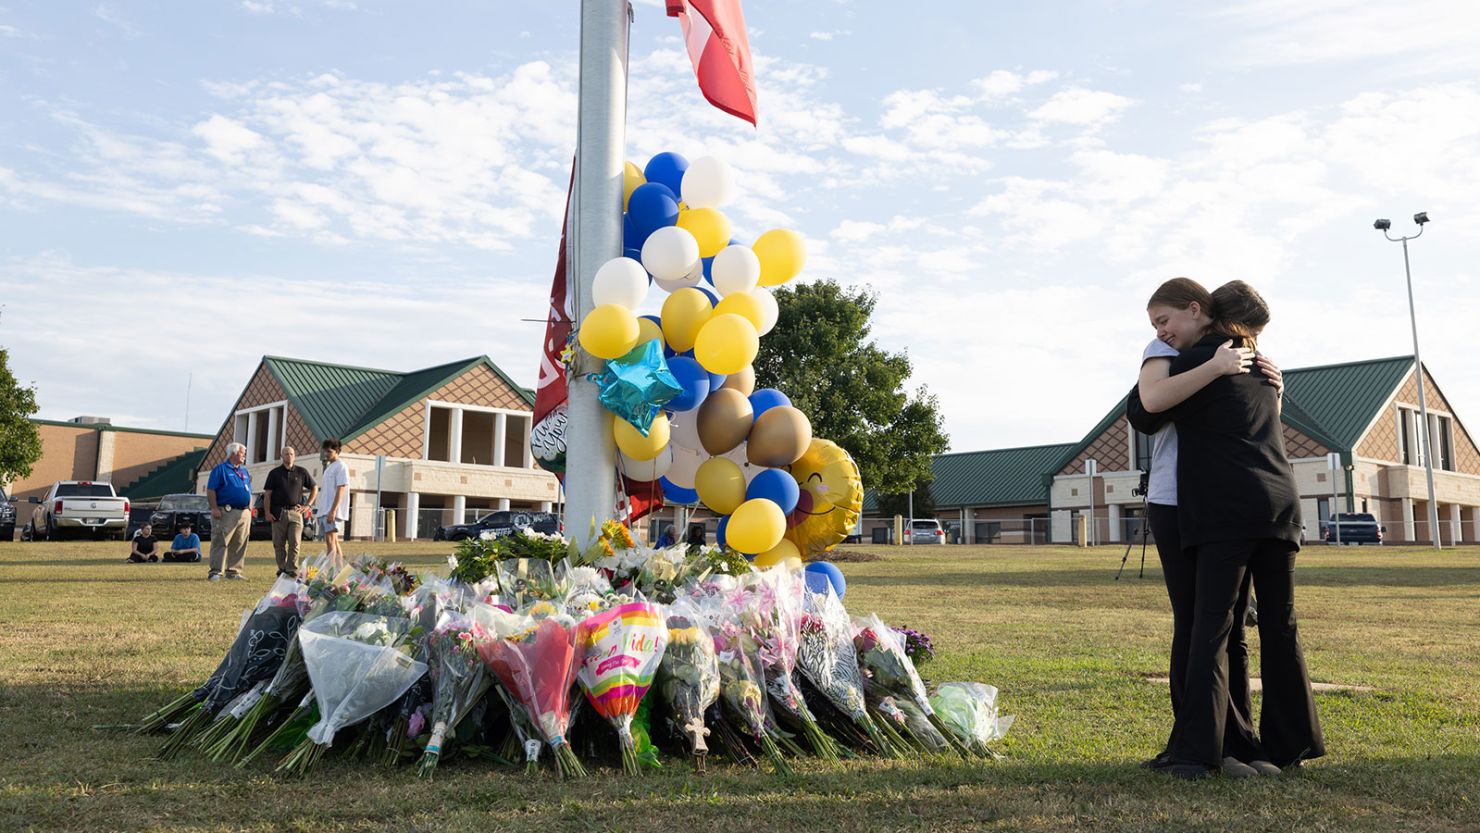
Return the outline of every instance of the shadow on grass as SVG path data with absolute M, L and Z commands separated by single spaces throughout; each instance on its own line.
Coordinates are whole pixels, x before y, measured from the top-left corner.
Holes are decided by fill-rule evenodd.
M 975 585 L 986 588 L 996 585 L 1017 587 L 1114 586 L 1137 582 L 1148 582 L 1161 587 L 1163 579 L 1159 564 L 1153 565 L 1149 559 L 1144 577 L 1138 577 L 1138 566 L 1133 563 L 1128 565 L 1119 582 L 1114 579 L 1120 563 L 1117 557 L 1102 569 L 1082 569 L 1068 570 L 1047 568 L 1042 571 L 1016 570 L 930 571 L 926 564 L 915 574 L 878 576 L 855 573 L 847 576 L 849 585 L 958 587 Z M 1332 567 L 1314 566 L 1297 562 L 1296 586 L 1353 587 L 1454 587 L 1458 585 L 1480 585 L 1480 566 L 1474 569 L 1426 567 L 1412 570 L 1399 567 Z

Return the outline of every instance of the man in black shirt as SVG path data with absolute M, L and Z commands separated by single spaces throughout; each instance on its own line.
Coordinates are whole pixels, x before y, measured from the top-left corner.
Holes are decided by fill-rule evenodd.
M 318 487 L 305 467 L 295 465 L 296 453 L 292 447 L 286 445 L 281 452 L 282 464 L 268 473 L 264 486 L 263 511 L 272 526 L 272 536 L 279 575 L 296 576 L 299 548 L 303 527 L 305 510 L 313 504 Z
M 131 552 L 128 558 L 128 562 L 135 563 L 156 562 L 160 559 L 155 551 L 156 541 L 152 533 L 152 526 L 145 522 L 131 542 Z

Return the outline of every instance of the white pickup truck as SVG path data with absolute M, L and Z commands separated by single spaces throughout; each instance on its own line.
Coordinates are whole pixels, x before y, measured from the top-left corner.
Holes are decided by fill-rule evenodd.
M 89 535 L 94 538 L 109 537 L 122 540 L 126 534 L 130 509 L 130 499 L 117 496 L 111 483 L 84 481 L 59 481 L 53 485 L 44 499 L 30 498 L 35 505 L 25 537 L 31 540 L 55 540 L 68 535 Z

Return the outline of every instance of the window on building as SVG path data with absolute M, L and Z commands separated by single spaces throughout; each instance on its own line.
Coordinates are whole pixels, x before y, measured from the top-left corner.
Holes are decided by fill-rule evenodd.
M 505 444 L 503 459 L 503 466 L 521 468 L 526 466 L 526 454 L 529 447 L 529 434 L 532 415 L 528 414 L 507 414 L 506 419 Z
M 1438 469 L 1452 471 L 1454 470 L 1452 447 L 1452 432 L 1451 425 L 1452 421 L 1451 417 L 1434 414 L 1430 414 L 1430 441 L 1434 457 L 1434 467 Z
M 450 407 L 430 407 L 428 418 L 427 453 L 427 459 L 433 461 L 451 462 L 451 433 L 452 411 Z
M 490 465 L 496 463 L 494 451 L 496 414 L 491 412 L 464 410 L 462 417 L 462 432 L 460 452 L 460 463 Z
M 1319 498 L 1317 501 L 1317 509 L 1318 523 L 1323 524 L 1330 518 L 1330 502 L 1328 498 Z
M 285 443 L 286 429 L 286 403 L 274 403 L 269 405 L 240 410 L 235 413 L 233 423 L 233 441 L 243 444 L 247 450 L 246 464 L 270 462 L 278 459 L 280 450 Z
M 1405 465 L 1416 465 L 1421 464 L 1419 443 L 1417 433 L 1416 412 L 1407 408 L 1399 408 L 1397 413 L 1399 426 L 1399 458 L 1401 463 Z

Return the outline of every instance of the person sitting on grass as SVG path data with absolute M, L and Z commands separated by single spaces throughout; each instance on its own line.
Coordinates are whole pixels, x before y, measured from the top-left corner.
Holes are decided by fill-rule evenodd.
M 168 552 L 164 555 L 163 560 L 167 562 L 181 562 L 192 563 L 199 562 L 201 558 L 201 542 L 199 536 L 193 532 L 190 522 L 186 522 L 181 524 Z
M 152 525 L 145 522 L 131 541 L 131 551 L 127 561 L 134 563 L 158 562 L 159 558 L 155 551 L 157 542 L 152 533 Z

